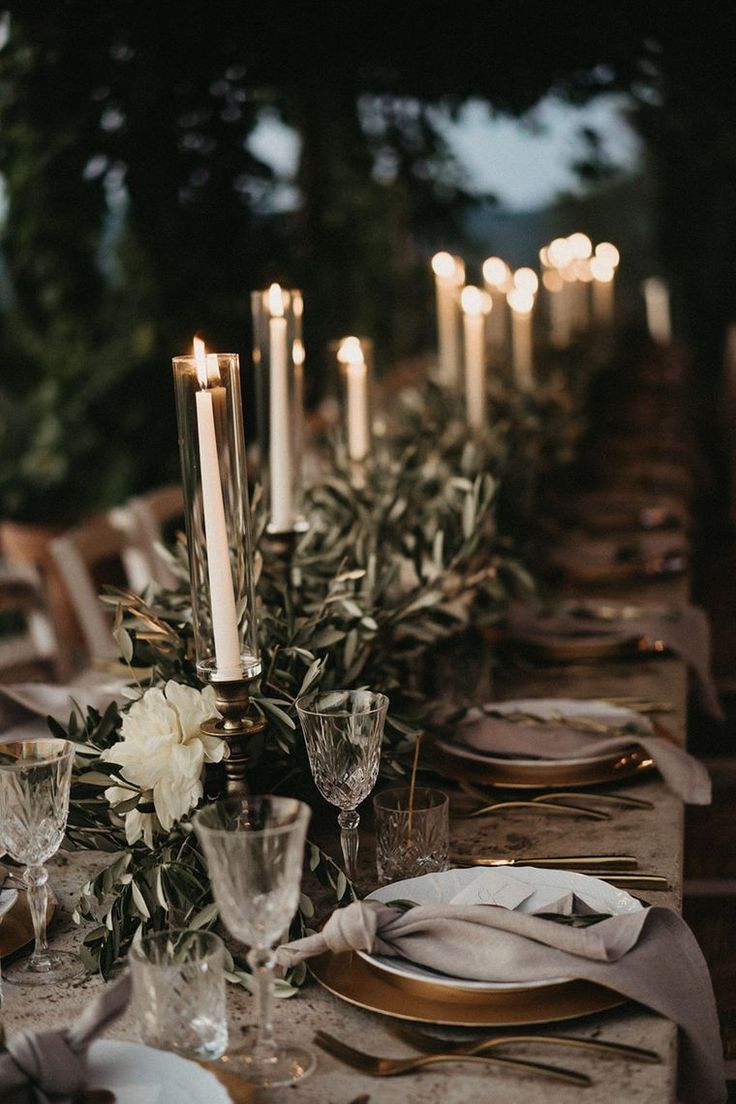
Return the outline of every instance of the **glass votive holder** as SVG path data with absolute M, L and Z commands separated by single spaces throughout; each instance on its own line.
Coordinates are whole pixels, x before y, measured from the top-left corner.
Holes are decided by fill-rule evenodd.
M 447 870 L 449 854 L 449 800 L 447 794 L 439 789 L 416 787 L 410 800 L 410 787 L 388 789 L 373 798 L 375 818 L 377 876 L 381 885 L 404 879 Z
M 133 983 L 133 1006 L 142 1042 L 158 1049 L 172 1051 L 184 1057 L 202 1060 L 215 1060 L 225 1052 L 228 1042 L 224 965 L 225 954 L 223 941 L 212 932 L 193 930 L 168 930 L 146 937 L 131 947 L 128 955 Z

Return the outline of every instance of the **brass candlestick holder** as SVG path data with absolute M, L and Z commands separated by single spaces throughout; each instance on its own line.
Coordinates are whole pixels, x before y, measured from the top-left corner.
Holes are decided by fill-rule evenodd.
M 244 796 L 248 795 L 247 774 L 250 742 L 258 735 L 264 732 L 267 726 L 266 719 L 250 714 L 250 685 L 253 680 L 244 679 L 236 681 L 211 683 L 215 691 L 217 704 L 221 717 L 204 723 L 200 727 L 205 735 L 219 737 L 227 742 L 229 754 L 222 764 L 224 775 L 224 790 L 227 796 Z
M 225 739 L 230 753 L 219 769 L 208 771 L 207 788 L 209 797 L 224 789 L 227 794 L 245 795 L 250 742 L 267 727 L 265 720 L 251 713 L 250 688 L 262 671 L 256 629 L 251 532 L 238 356 L 234 354 L 207 354 L 201 342 L 196 343 L 196 356 L 175 357 L 173 363 L 184 496 L 197 674 L 202 681 L 212 684 L 221 716 L 200 726 L 204 734 Z

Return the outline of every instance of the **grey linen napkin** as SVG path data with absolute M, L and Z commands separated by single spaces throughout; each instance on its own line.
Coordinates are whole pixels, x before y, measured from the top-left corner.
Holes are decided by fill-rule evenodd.
M 674 550 L 681 550 L 684 542 L 682 537 L 667 531 L 652 531 L 638 534 L 629 539 L 609 536 L 589 537 L 579 533 L 571 535 L 549 549 L 547 554 L 550 565 L 565 573 L 576 574 L 579 569 L 589 567 L 605 569 L 628 564 L 642 568 L 649 561 L 666 556 Z M 628 550 L 631 559 L 625 558 Z M 624 558 L 620 557 L 623 548 Z
M 621 615 L 604 618 L 595 614 L 602 608 L 616 610 L 617 604 L 602 600 L 589 603 L 577 603 L 575 609 L 545 615 L 529 607 L 517 604 L 510 609 L 506 624 L 507 636 L 534 644 L 569 643 L 574 637 L 614 642 L 645 638 L 653 642 L 661 641 L 664 647 L 682 659 L 691 669 L 695 676 L 702 706 L 715 719 L 723 721 L 724 717 L 711 674 L 710 626 L 705 612 L 697 606 L 687 605 L 672 610 L 655 608 L 636 610 L 633 615 L 621 606 Z
M 279 961 L 286 967 L 329 950 L 335 953 L 359 950 L 400 957 L 451 976 L 490 981 L 544 980 L 565 977 L 593 981 L 642 1004 L 678 1024 L 683 1033 L 680 1061 L 681 1098 L 684 1104 L 722 1104 L 726 1099 L 718 1019 L 707 965 L 692 933 L 680 916 L 670 909 L 654 907 L 611 917 L 591 927 L 576 928 L 492 905 L 451 905 L 418 906 L 405 911 L 374 901 L 362 901 L 334 911 L 321 932 L 286 944 L 278 950 Z
M 638 743 L 653 760 L 669 788 L 686 804 L 707 805 L 711 800 L 711 782 L 707 770 L 700 762 L 671 740 L 655 734 L 646 718 L 637 718 L 635 731 L 623 730 L 612 735 L 580 730 L 567 724 L 539 723 L 506 720 L 501 715 L 490 716 L 473 708 L 456 729 L 456 740 L 477 751 L 509 756 L 548 759 L 562 759 L 620 752 Z M 599 724 L 620 725 L 620 717 L 595 713 L 589 719 Z M 483 708 L 492 712 L 493 702 Z
M 0 687 L 0 715 L 7 710 L 9 724 L 20 716 L 35 715 L 45 718 L 50 715 L 62 724 L 67 723 L 76 703 L 84 710 L 91 707 L 104 711 L 111 702 L 124 700 L 123 692 L 129 681 L 100 672 L 90 670 L 80 675 L 74 684 L 26 683 L 7 684 Z
M 0 1054 L 0 1097 L 9 1104 L 44 1104 L 51 1099 L 56 1104 L 60 1104 L 86 1086 L 87 1074 L 87 1051 L 92 1041 L 123 1013 L 129 1001 L 131 990 L 130 974 L 126 973 L 117 981 L 108 985 L 88 1006 L 69 1028 L 36 1032 L 28 1030 L 20 1031 L 6 1043 L 6 1053 Z

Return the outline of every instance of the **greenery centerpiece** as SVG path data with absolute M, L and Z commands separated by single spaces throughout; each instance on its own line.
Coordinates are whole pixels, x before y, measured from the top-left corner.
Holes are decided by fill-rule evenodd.
M 308 490 L 306 506 L 311 528 L 298 539 L 288 571 L 268 541 L 259 495 L 254 502 L 258 619 L 263 672 L 253 695 L 254 706 L 270 723 L 250 747 L 249 778 L 254 791 L 296 794 L 311 793 L 308 764 L 294 721 L 295 698 L 313 688 L 372 686 L 390 696 L 382 771 L 399 773 L 430 706 L 431 693 L 421 675 L 422 659 L 433 646 L 470 626 L 478 601 L 499 617 L 511 592 L 530 588 L 530 580 L 498 534 L 495 522 L 498 481 L 488 469 L 489 453 L 476 465 L 466 463 L 460 469 L 428 436 L 400 450 L 379 446 L 357 487 L 339 442 L 329 460 L 329 475 Z M 218 920 L 205 866 L 187 818 L 208 793 L 208 783 L 223 755 L 222 742 L 203 737 L 199 725 L 213 713 L 212 692 L 196 678 L 190 591 L 182 546 L 169 559 L 182 581 L 180 589 L 135 595 L 116 590 L 106 597 L 116 608 L 115 633 L 123 659 L 131 666 L 131 683 L 124 706 L 73 714 L 67 726 L 52 724 L 54 731 L 78 743 L 78 767 L 66 839 L 69 847 L 98 849 L 115 856 L 82 890 L 75 917 L 93 924 L 83 943 L 84 964 L 106 976 L 138 933 L 177 924 L 209 926 Z M 310 867 L 340 900 L 350 890 L 342 870 L 318 848 L 311 844 Z M 297 923 L 307 924 L 314 907 L 304 896 Z M 234 963 L 232 974 L 249 983 L 244 969 Z M 147 671 L 145 682 L 133 678 L 142 668 Z

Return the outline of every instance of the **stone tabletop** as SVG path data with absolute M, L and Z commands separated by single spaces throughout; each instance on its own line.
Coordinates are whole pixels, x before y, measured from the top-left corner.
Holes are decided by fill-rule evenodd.
M 354 1072 L 319 1050 L 317 1072 L 299 1086 L 271 1091 L 263 1099 L 301 1104 L 357 1104 L 358 1100 L 394 1104 L 465 1104 L 493 1099 L 494 1103 L 561 1104 L 579 1095 L 584 1104 L 609 1104 L 613 1101 L 665 1104 L 675 1098 L 676 1033 L 672 1023 L 630 1004 L 616 1011 L 564 1026 L 564 1032 L 647 1046 L 662 1055 L 662 1065 L 644 1065 L 567 1050 L 519 1048 L 513 1052 L 589 1073 L 594 1085 L 584 1090 L 528 1076 L 511 1075 L 499 1069 L 453 1064 L 407 1077 L 380 1081 Z M 484 849 L 504 856 L 586 852 L 630 852 L 638 857 L 641 869 L 666 874 L 673 884 L 672 892 L 656 894 L 656 902 L 680 907 L 682 881 L 683 807 L 653 773 L 619 789 L 654 802 L 655 808 L 618 810 L 610 820 L 595 822 L 521 809 L 472 821 L 452 820 L 453 846 L 458 849 Z M 569 696 L 580 697 L 633 695 L 672 702 L 673 711 L 665 720 L 677 740 L 684 741 L 687 676 L 682 663 L 671 658 L 646 661 L 580 665 L 513 672 L 496 684 L 496 696 Z M 343 1003 L 311 981 L 297 997 L 277 1002 L 275 1021 L 278 1035 L 310 1045 L 315 1028 L 323 1028 L 375 1054 L 408 1055 L 410 1050 L 390 1035 L 381 1017 Z M 47 1027 L 68 1023 L 101 982 L 90 978 L 76 987 L 38 993 L 5 986 L 3 1020 L 8 1034 L 22 1027 Z M 57 946 L 74 947 L 81 936 L 69 918 L 73 899 L 81 884 L 108 859 L 105 855 L 60 853 L 49 866 L 51 882 L 61 901 L 53 934 Z M 253 1030 L 255 1015 L 252 999 L 232 986 L 229 996 L 232 1030 L 247 1034 Z M 686 598 L 686 580 L 672 580 L 653 589 L 652 599 L 669 603 Z M 369 880 L 372 868 L 372 842 L 367 829 L 362 840 L 363 877 Z M 111 1030 L 112 1037 L 136 1039 L 136 1025 L 127 1017 Z

